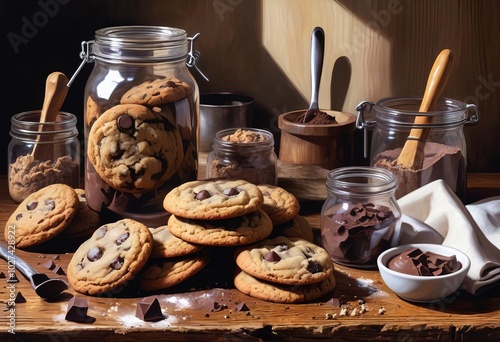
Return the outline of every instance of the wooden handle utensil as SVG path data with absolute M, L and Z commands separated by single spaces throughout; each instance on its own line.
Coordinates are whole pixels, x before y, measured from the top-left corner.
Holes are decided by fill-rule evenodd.
M 444 87 L 448 78 L 452 64 L 452 51 L 448 49 L 444 49 L 437 57 L 430 72 L 422 101 L 418 112 L 427 112 L 434 106 Z M 417 170 L 422 168 L 424 157 L 424 150 L 425 142 L 428 136 L 429 129 L 417 128 L 413 128 L 410 132 L 409 136 L 405 144 L 397 161 L 397 164 L 404 168 Z M 428 116 L 416 116 L 414 123 L 416 125 L 426 124 L 432 122 L 432 117 Z
M 68 78 L 62 72 L 54 72 L 49 74 L 46 81 L 45 95 L 43 105 L 41 112 L 40 121 L 39 132 L 42 132 L 46 129 L 43 123 L 50 122 L 55 122 L 61 107 L 66 97 L 68 90 Z M 53 152 L 53 144 L 39 143 L 44 141 L 43 134 L 38 135 L 38 136 L 31 154 L 37 160 L 48 160 L 52 158 Z

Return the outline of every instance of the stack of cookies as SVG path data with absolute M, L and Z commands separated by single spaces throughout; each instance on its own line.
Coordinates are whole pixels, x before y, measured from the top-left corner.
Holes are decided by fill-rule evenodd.
M 234 285 L 239 291 L 253 297 L 272 302 L 287 303 L 298 303 L 310 301 L 324 296 L 334 290 L 336 282 L 333 272 L 334 266 L 328 254 L 325 249 L 301 238 L 288 238 L 281 235 L 273 239 L 267 239 L 252 245 L 238 248 L 235 253 L 235 260 L 239 268 L 234 278 Z

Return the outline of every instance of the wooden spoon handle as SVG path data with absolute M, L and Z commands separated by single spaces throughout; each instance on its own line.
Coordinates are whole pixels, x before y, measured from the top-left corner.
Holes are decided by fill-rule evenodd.
M 45 131 L 46 127 L 43 123 L 56 121 L 61 107 L 66 97 L 68 90 L 68 79 L 65 74 L 58 72 L 54 72 L 49 74 L 46 81 L 45 95 L 40 117 L 40 121 L 39 132 Z M 48 155 L 52 146 L 44 146 L 47 144 L 39 144 L 39 142 L 43 141 L 42 135 L 38 135 L 35 145 L 32 151 L 32 156 L 47 156 L 50 158 Z
M 442 92 L 446 83 L 452 66 L 452 62 L 453 58 L 452 51 L 448 49 L 444 49 L 437 57 L 430 72 L 422 101 L 418 112 L 426 112 L 430 110 L 435 104 L 437 100 Z M 427 119 L 428 117 L 423 117 Z M 415 118 L 418 119 L 419 117 Z
M 57 116 L 64 101 L 66 97 L 68 91 L 67 82 L 68 84 L 68 79 L 64 73 L 58 72 L 53 72 L 48 76 L 46 81 L 45 96 L 42 109 L 41 115 L 40 122 L 51 122 L 56 121 Z

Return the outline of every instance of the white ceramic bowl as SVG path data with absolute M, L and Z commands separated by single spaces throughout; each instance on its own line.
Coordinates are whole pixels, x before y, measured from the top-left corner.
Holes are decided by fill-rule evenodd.
M 436 244 L 408 244 L 395 247 L 387 250 L 380 254 L 377 260 L 378 269 L 386 285 L 401 298 L 409 301 L 420 302 L 431 302 L 440 300 L 454 293 L 462 284 L 467 274 L 470 267 L 470 261 L 466 254 L 452 247 Z M 412 248 L 418 248 L 424 252 L 431 252 L 446 256 L 450 256 L 455 255 L 457 259 L 462 265 L 461 269 L 453 273 L 437 276 L 420 276 L 410 275 L 391 270 L 387 266 L 390 260 L 395 256 Z

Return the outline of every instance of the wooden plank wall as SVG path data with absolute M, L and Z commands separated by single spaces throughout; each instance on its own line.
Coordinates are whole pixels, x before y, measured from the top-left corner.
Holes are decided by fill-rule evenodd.
M 239 91 L 256 98 L 256 117 L 254 124 L 271 130 L 279 137 L 276 119 L 281 112 L 307 108 L 310 94 L 310 33 L 315 26 L 324 27 L 326 37 L 325 61 L 320 92 L 320 107 L 353 112 L 356 105 L 363 100 L 375 101 L 386 96 L 421 95 L 424 89 L 428 72 L 436 55 L 444 48 L 451 48 L 455 53 L 454 67 L 443 95 L 478 105 L 482 115 L 480 125 L 465 128 L 468 146 L 469 170 L 475 172 L 500 172 L 500 145 L 495 141 L 500 127 L 500 42 L 500 25 L 497 18 L 500 13 L 500 2 L 487 0 L 193 0 L 90 0 L 86 1 L 59 1 L 59 10 L 31 41 L 28 47 L 13 57 L 12 64 L 24 62 L 18 69 L 37 80 L 28 85 L 12 83 L 4 94 L 19 86 L 25 87 L 33 96 L 23 102 L 18 101 L 5 110 L 12 113 L 42 102 L 44 77 L 52 71 L 61 70 L 71 75 L 78 63 L 79 41 L 91 39 L 95 29 L 115 25 L 164 25 L 184 28 L 192 35 L 201 33 L 195 47 L 201 52 L 199 66 L 209 78 L 209 83 L 193 72 L 202 91 Z M 82 115 L 84 79 L 91 69 L 87 67 L 72 87 L 64 108 Z M 1 0 L 5 11 L 16 5 L 19 13 L 3 13 L 3 18 L 12 23 L 10 31 L 19 31 L 22 16 L 30 17 L 41 5 L 33 3 L 33 10 Z M 47 58 L 42 64 L 36 62 L 36 51 L 29 55 L 27 48 L 43 50 Z

